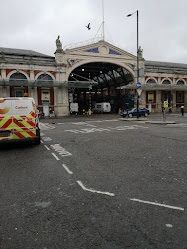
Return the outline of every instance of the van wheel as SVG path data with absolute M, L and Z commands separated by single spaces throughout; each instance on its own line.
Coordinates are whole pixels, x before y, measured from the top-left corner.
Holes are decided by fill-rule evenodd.
M 132 119 L 132 114 L 131 113 L 128 115 L 130 119 L 131 117 Z
M 40 134 L 40 130 L 38 130 L 40 129 L 36 130 L 36 135 L 35 144 L 37 145 L 41 143 Z
M 145 113 L 144 116 L 147 117 L 148 117 L 148 113 Z

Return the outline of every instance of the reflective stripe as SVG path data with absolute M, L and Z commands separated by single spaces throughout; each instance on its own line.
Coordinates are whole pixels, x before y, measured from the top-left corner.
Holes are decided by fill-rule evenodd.
M 12 126 L 12 119 L 8 119 L 8 120 L 4 118 L 4 120 L 2 121 L 0 121 L 0 129 L 6 129 L 10 128 L 11 130 Z
M 10 116 L 5 116 L 7 117 L 0 118 L 0 130 L 3 129 L 3 130 L 6 129 L 10 129 L 11 131 L 12 127 L 12 117 Z

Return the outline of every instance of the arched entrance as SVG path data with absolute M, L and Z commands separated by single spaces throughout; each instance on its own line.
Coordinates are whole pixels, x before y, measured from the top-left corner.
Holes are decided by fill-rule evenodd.
M 69 88 L 69 102 L 77 102 L 79 105 L 79 111 L 82 112 L 83 108 L 86 112 L 89 108 L 90 104 L 90 97 L 91 99 L 91 107 L 94 107 L 95 103 L 104 102 L 109 102 L 111 105 L 111 113 L 118 113 L 119 108 L 124 109 L 133 107 L 134 101 L 134 96 L 127 90 L 120 90 L 119 88 L 130 83 L 134 81 L 133 75 L 125 68 L 119 65 L 106 62 L 94 62 L 90 63 L 84 64 L 76 68 L 71 72 L 69 76 L 68 81 L 83 81 L 95 80 L 98 84 L 93 86 L 91 90 L 87 89 L 72 87 L 74 88 Z

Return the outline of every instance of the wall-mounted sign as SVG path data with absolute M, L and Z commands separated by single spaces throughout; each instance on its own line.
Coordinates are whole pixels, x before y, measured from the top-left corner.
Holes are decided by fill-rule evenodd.
M 148 92 L 148 100 L 149 102 L 153 102 L 154 98 L 154 93 L 152 92 Z
M 43 101 L 41 102 L 48 103 L 50 102 L 50 92 L 47 90 L 46 90 L 42 91 L 41 99 Z
M 168 108 L 168 101 L 164 101 L 164 108 Z

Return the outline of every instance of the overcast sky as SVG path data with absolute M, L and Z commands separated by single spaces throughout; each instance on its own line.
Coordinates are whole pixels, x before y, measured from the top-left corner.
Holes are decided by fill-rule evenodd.
M 94 38 L 96 35 L 102 22 L 102 0 L 8 0 L 1 0 L 0 29 L 0 47 L 27 49 L 32 50 L 53 56 L 56 49 L 55 40 L 59 34 L 63 47 L 73 43 L 83 42 Z M 123 0 L 104 0 L 105 32 L 106 40 L 112 43 L 116 46 L 133 54 L 136 55 L 137 30 L 136 21 L 136 13 L 130 17 L 125 17 L 129 14 L 139 10 L 139 44 L 143 49 L 143 57 L 147 60 L 187 63 L 187 0 L 135 0 L 131 1 Z M 91 30 L 87 30 L 86 25 L 91 22 Z

